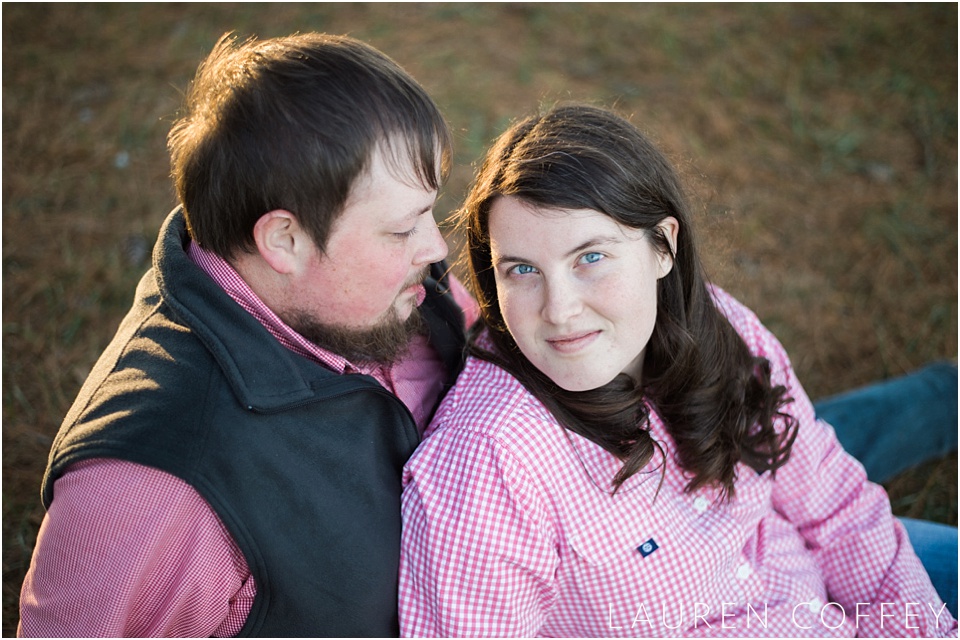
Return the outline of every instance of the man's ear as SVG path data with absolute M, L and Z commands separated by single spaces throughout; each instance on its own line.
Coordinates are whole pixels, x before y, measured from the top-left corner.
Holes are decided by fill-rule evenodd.
M 658 223 L 657 228 L 668 244 L 670 249 L 669 253 L 663 252 L 658 253 L 659 268 L 658 269 L 658 279 L 668 275 L 672 269 L 674 264 L 674 259 L 677 249 L 677 242 L 679 231 L 679 222 L 673 216 L 668 216 Z
M 263 214 L 255 223 L 253 234 L 258 252 L 274 271 L 283 274 L 288 274 L 296 271 L 303 257 L 305 234 L 296 217 L 288 211 L 280 209 Z

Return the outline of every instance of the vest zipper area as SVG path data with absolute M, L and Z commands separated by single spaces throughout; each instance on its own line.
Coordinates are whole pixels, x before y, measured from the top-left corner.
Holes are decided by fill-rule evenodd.
M 246 410 L 263 415 L 270 415 L 282 413 L 293 409 L 328 400 L 340 398 L 356 393 L 363 393 L 370 392 L 382 395 L 389 398 L 402 409 L 402 412 L 416 428 L 416 422 L 410 410 L 396 395 L 389 391 L 373 378 L 364 374 L 349 374 L 359 378 L 358 382 L 362 382 L 364 384 L 325 395 L 316 395 L 310 398 L 290 403 L 277 407 L 265 408 L 247 405 Z

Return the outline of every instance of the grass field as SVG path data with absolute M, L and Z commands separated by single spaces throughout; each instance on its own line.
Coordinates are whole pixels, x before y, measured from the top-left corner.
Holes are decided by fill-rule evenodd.
M 956 4 L 798 4 L 794 5 L 570 4 L 3 4 L 3 636 L 14 635 L 20 586 L 43 513 L 37 496 L 49 445 L 78 388 L 117 326 L 148 263 L 157 228 L 173 204 L 164 139 L 196 65 L 224 31 L 268 37 L 302 31 L 349 33 L 383 49 L 415 75 L 442 106 L 456 132 L 456 168 L 436 211 L 442 217 L 458 205 L 480 152 L 513 118 L 558 100 L 581 100 L 618 108 L 655 139 L 681 168 L 697 204 L 711 278 L 752 307 L 784 343 L 810 396 L 818 397 L 957 356 L 957 10 Z M 896 513 L 957 524 L 957 460 L 955 455 L 895 479 L 888 486 Z

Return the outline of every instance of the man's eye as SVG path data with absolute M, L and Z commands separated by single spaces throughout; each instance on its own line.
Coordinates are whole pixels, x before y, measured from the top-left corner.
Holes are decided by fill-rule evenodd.
M 416 233 L 417 227 L 413 227 L 413 228 L 407 231 L 403 232 L 394 232 L 392 235 L 398 238 L 403 239 L 408 238 Z

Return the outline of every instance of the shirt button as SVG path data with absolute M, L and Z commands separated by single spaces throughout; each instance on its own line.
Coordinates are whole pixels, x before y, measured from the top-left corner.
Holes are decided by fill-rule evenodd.
M 752 573 L 752 569 L 748 563 L 744 563 L 738 567 L 735 574 L 738 579 L 743 580 L 748 578 Z
M 700 496 L 694 500 L 693 507 L 695 510 L 702 513 L 709 507 L 709 503 L 704 497 Z
M 808 606 L 809 610 L 813 613 L 819 613 L 825 604 L 819 599 L 819 598 L 815 597 L 809 602 Z

